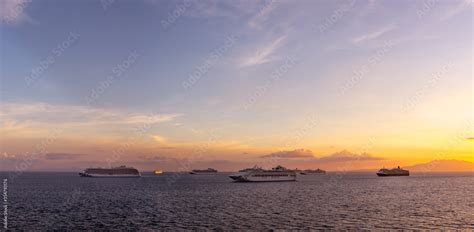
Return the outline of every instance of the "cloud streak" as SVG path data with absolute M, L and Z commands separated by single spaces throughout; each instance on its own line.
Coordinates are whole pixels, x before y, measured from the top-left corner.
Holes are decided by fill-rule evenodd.
M 20 104 L 5 103 L 0 110 L 0 115 L 3 120 L 0 130 L 5 139 L 10 138 L 41 138 L 53 128 L 60 128 L 67 131 L 63 136 L 76 138 L 86 136 L 88 137 L 113 135 L 115 137 L 119 137 L 123 134 L 112 135 L 117 131 L 132 133 L 141 130 L 141 128 L 153 126 L 160 123 L 170 122 L 181 116 L 181 114 L 146 114 L 135 112 L 129 112 L 121 110 L 95 108 L 82 106 L 66 105 L 53 105 L 40 103 Z
M 473 4 L 472 0 L 462 0 L 464 1 L 460 1 L 457 5 L 451 6 L 446 10 L 445 14 L 440 17 L 441 22 L 442 21 L 445 21 L 470 8 L 472 8 Z
M 313 154 L 310 150 L 298 149 L 297 150 L 289 151 L 282 151 L 273 153 L 266 155 L 260 157 L 262 158 L 284 158 L 288 159 L 299 158 L 315 158 Z
M 50 160 L 70 160 L 79 158 L 85 155 L 81 154 L 77 154 L 67 153 L 48 153 L 46 154 L 45 155 L 45 159 Z
M 312 151 L 303 149 L 297 149 L 290 151 L 282 151 L 273 153 L 266 155 L 260 156 L 260 158 L 270 158 L 293 159 L 311 159 L 312 161 L 316 161 L 322 163 L 334 163 L 352 161 L 371 161 L 382 160 L 385 158 L 376 157 L 366 153 L 358 154 L 352 153 L 346 150 L 345 150 L 320 157 L 316 157 Z
M 259 49 L 258 50 L 257 52 L 247 56 L 241 59 L 240 66 L 241 67 L 247 67 L 259 65 L 267 63 L 273 60 L 275 58 L 271 56 L 274 55 L 275 51 L 279 49 L 284 43 L 287 37 L 288 36 L 284 35 L 275 39 L 266 45 Z
M 158 135 L 153 135 L 152 137 L 154 141 L 155 141 L 161 144 L 167 144 L 167 139 L 165 137 Z
M 75 123 L 73 122 L 92 124 L 129 124 L 158 123 L 171 121 L 178 117 L 182 116 L 182 114 L 155 114 L 151 115 L 136 113 L 132 113 L 116 110 L 110 110 L 83 106 L 69 105 L 54 105 L 42 103 L 19 104 L 17 103 L 3 103 L 0 114 L 4 119 L 6 121 L 23 121 L 48 123 L 48 122 L 57 124 L 62 123 Z
M 376 39 L 389 32 L 397 28 L 395 25 L 391 24 L 391 25 L 386 26 L 375 31 L 361 35 L 358 36 L 352 39 L 352 42 L 356 44 L 363 43 L 372 40 Z
M 24 12 L 26 8 L 31 1 L 32 0 L 4 0 L 0 1 L 0 19 L 2 23 L 13 24 L 17 24 L 22 23 L 22 22 L 31 20 L 28 15 Z
M 262 24 L 266 21 L 271 13 L 276 7 L 277 0 L 268 0 L 268 1 L 264 1 L 264 3 L 262 7 L 258 10 L 257 14 L 256 14 L 249 20 L 248 24 L 251 28 L 255 28 L 260 29 Z
M 336 162 L 357 161 L 368 161 L 383 160 L 383 158 L 379 157 L 375 157 L 367 153 L 357 154 L 349 152 L 349 151 L 344 150 L 339 152 L 338 152 L 319 158 L 318 160 L 322 162 Z

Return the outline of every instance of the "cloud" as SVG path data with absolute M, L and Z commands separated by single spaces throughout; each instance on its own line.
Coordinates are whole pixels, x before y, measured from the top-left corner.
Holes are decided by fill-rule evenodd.
M 153 140 L 154 140 L 159 143 L 161 144 L 165 144 L 167 143 L 167 139 L 159 135 L 154 135 L 152 136 Z
M 461 1 L 456 5 L 455 5 L 450 8 L 448 8 L 440 18 L 441 21 L 444 21 L 449 19 L 465 10 L 466 10 L 472 7 L 473 3 L 472 0 L 463 0 L 465 1 Z
M 376 39 L 381 36 L 390 31 L 394 30 L 396 27 L 396 26 L 392 24 L 379 29 L 376 31 L 362 35 L 356 37 L 352 39 L 352 42 L 356 44 L 366 42 L 371 40 Z
M 132 124 L 151 123 L 157 123 L 170 121 L 179 116 L 181 116 L 181 114 L 170 114 L 168 115 L 134 115 L 123 117 L 122 123 Z
M 239 19 L 243 15 L 251 13 L 252 9 L 256 8 L 258 1 L 250 1 L 240 0 L 230 1 L 208 0 L 204 1 L 198 0 L 187 0 L 191 7 L 185 9 L 182 14 L 183 16 L 200 18 L 217 17 L 224 17 L 228 18 Z M 162 1 L 155 1 L 161 6 Z
M 257 52 L 251 55 L 245 57 L 241 59 L 240 66 L 241 67 L 246 67 L 258 65 L 266 63 L 271 61 L 273 58 L 272 56 L 276 50 L 280 48 L 286 39 L 287 35 L 285 35 L 275 39 L 269 43 L 265 46 L 257 50 Z
M 50 160 L 68 160 L 75 159 L 81 156 L 83 156 L 83 154 L 79 154 L 63 153 L 47 153 L 49 154 L 45 154 L 45 159 Z
M 375 157 L 371 155 L 366 153 L 360 154 L 356 154 L 345 150 L 331 154 L 321 157 L 316 157 L 312 151 L 303 149 L 299 149 L 291 151 L 283 151 L 272 153 L 268 155 L 261 156 L 261 158 L 276 158 L 289 159 L 300 158 L 311 159 L 311 160 L 323 163 L 333 163 L 351 161 L 368 161 L 383 160 L 383 158 Z
M 0 126 L 0 133 L 5 139 L 22 138 L 43 138 L 53 133 L 57 130 L 61 132 L 61 139 L 72 138 L 86 138 L 90 139 L 95 136 L 100 136 L 107 139 L 142 134 L 150 132 L 156 124 L 173 121 L 176 118 L 181 116 L 181 114 L 146 114 L 113 109 L 102 109 L 83 106 L 65 105 L 53 105 L 41 103 L 21 104 L 4 103 L 0 109 L 0 115 L 2 119 L 2 123 Z
M 383 160 L 383 158 L 371 156 L 371 155 L 366 153 L 358 154 L 352 153 L 348 151 L 344 150 L 339 152 L 338 152 L 319 158 L 318 160 L 322 162 L 336 162 L 357 161 L 368 161 L 379 160 Z
M 278 2 L 274 0 L 269 0 L 271 1 L 264 1 L 264 3 L 260 8 L 256 14 L 249 20 L 248 25 L 253 28 L 257 28 L 259 29 L 261 28 L 261 24 L 265 22 L 270 14 L 276 7 Z
M 25 13 L 25 9 L 31 1 L 32 0 L 3 0 L 1 1 L 0 2 L 0 19 L 2 23 L 13 24 L 17 24 L 21 23 L 25 21 L 31 21 L 31 20 L 27 14 Z
M 150 156 L 141 156 L 140 158 L 146 161 L 160 162 L 169 161 L 176 161 L 176 159 L 171 157 L 169 157 L 158 155 L 152 155 Z
M 129 113 L 124 111 L 95 108 L 85 106 L 71 105 L 54 105 L 43 103 L 3 103 L 0 113 L 0 116 L 4 117 L 4 121 L 23 121 L 48 123 L 48 122 L 57 124 L 62 123 L 75 123 L 102 124 L 143 124 L 147 123 L 151 124 L 170 121 L 178 117 L 182 116 L 182 114 L 149 114 Z
M 287 159 L 296 158 L 314 158 L 314 157 L 313 153 L 309 150 L 299 149 L 295 149 L 297 150 L 289 151 L 283 151 L 272 153 L 268 155 L 261 156 L 261 158 L 289 158 Z

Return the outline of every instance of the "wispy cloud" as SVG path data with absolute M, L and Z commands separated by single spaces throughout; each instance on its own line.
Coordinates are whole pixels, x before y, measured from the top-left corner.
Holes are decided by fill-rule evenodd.
M 257 28 L 260 29 L 262 24 L 267 20 L 270 14 L 276 7 L 278 2 L 275 0 L 271 0 L 267 1 L 264 1 L 264 3 L 259 9 L 257 13 L 249 20 L 248 25 L 253 28 Z
M 76 132 L 75 134 L 96 132 L 103 131 L 112 131 L 126 128 L 130 129 L 166 122 L 172 121 L 176 118 L 181 116 L 181 114 L 148 114 L 133 112 L 133 113 L 121 110 L 103 109 L 83 106 L 67 105 L 55 105 L 40 103 L 23 104 L 13 103 L 4 103 L 0 111 L 0 116 L 2 117 L 3 123 L 0 128 L 0 132 L 5 136 L 24 137 L 40 137 L 53 128 L 61 127 L 62 128 L 67 128 Z
M 470 8 L 472 9 L 473 4 L 472 0 L 465 0 L 461 1 L 457 4 L 448 8 L 440 18 L 441 21 L 444 21 L 449 19 L 465 10 L 469 9 Z
M 244 1 L 240 0 L 230 1 L 208 0 L 204 1 L 198 0 L 186 0 L 192 6 L 184 10 L 183 15 L 189 17 L 203 18 L 212 17 L 224 17 L 238 19 L 243 15 L 248 14 L 255 8 L 258 3 L 257 1 Z M 159 7 L 164 1 L 154 1 Z
M 373 156 L 367 153 L 357 154 L 349 152 L 349 151 L 344 150 L 339 152 L 338 152 L 319 158 L 319 161 L 324 162 L 336 162 L 357 161 L 366 161 L 379 160 L 383 160 L 383 158 Z
M 31 20 L 27 14 L 25 13 L 25 9 L 31 1 L 32 0 L 3 0 L 1 1 L 0 2 L 0 19 L 2 23 L 13 24 L 18 24 L 27 21 Z
M 290 151 L 282 151 L 273 153 L 266 155 L 260 157 L 263 158 L 272 158 L 291 159 L 300 158 L 309 159 L 322 163 L 335 163 L 351 161 L 368 161 L 383 160 L 383 158 L 373 156 L 367 153 L 357 154 L 345 150 L 327 155 L 320 157 L 316 157 L 312 151 L 303 149 L 297 149 Z
M 61 123 L 84 122 L 95 124 L 132 124 L 157 123 L 170 121 L 182 115 L 180 114 L 149 114 L 131 113 L 119 110 L 112 110 L 96 108 L 86 106 L 72 105 L 54 105 L 43 103 L 32 103 L 28 104 L 18 103 L 3 103 L 0 114 L 5 120 L 37 122 L 52 122 L 56 124 Z
M 81 154 L 78 154 L 64 153 L 47 153 L 44 158 L 48 160 L 69 160 L 79 158 L 85 155 Z
M 271 56 L 275 53 L 275 51 L 281 47 L 286 39 L 286 35 L 277 38 L 265 45 L 261 48 L 257 50 L 257 52 L 247 56 L 242 59 L 240 63 L 240 67 L 246 67 L 258 65 L 266 63 L 272 61 L 275 57 Z
M 167 143 L 167 139 L 164 137 L 160 135 L 153 135 L 152 137 L 154 141 L 155 141 L 161 144 L 165 144 Z
M 261 158 L 314 158 L 314 157 L 313 153 L 309 150 L 299 149 L 295 149 L 297 150 L 289 151 L 284 151 L 272 153 L 267 155 L 261 156 Z
M 389 32 L 397 28 L 395 25 L 391 24 L 391 25 L 386 26 L 379 29 L 375 31 L 361 35 L 358 36 L 352 39 L 352 42 L 356 44 L 362 43 L 365 42 L 376 39 L 388 32 Z

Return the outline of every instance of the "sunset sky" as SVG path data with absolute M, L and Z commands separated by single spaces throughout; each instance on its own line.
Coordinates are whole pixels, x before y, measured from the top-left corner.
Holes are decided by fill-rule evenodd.
M 258 164 L 267 167 L 283 164 L 291 168 L 324 168 L 330 170 L 378 169 L 384 166 L 405 166 L 437 160 L 454 159 L 474 162 L 473 103 L 473 1 L 210 1 L 106 0 L 100 1 L 0 0 L 1 83 L 1 130 L 0 170 L 80 170 L 91 166 L 128 165 L 144 170 L 180 170 L 210 167 L 230 171 Z

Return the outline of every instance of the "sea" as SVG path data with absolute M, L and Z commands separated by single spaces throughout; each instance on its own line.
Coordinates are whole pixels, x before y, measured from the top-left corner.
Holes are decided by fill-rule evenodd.
M 223 231 L 315 230 L 459 230 L 474 231 L 474 173 L 413 174 L 408 177 L 378 177 L 373 173 L 329 173 L 325 175 L 298 175 L 296 182 L 237 183 L 232 181 L 225 172 L 214 175 L 191 175 L 184 173 L 166 173 L 159 175 L 144 173 L 142 178 L 80 178 L 77 173 L 63 173 L 25 172 L 18 176 L 7 173 L 0 174 L 3 180 L 3 198 L 2 223 L 6 221 L 8 230 L 41 231 L 47 230 L 152 231 L 210 230 Z

